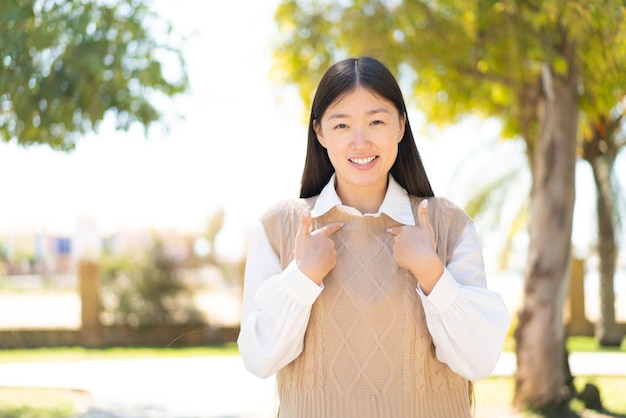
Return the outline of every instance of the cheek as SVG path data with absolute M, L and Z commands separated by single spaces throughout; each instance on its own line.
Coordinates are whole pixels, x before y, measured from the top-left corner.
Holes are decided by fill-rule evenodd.
M 326 137 L 324 141 L 324 146 L 328 152 L 329 156 L 334 155 L 339 155 L 345 152 L 345 148 L 342 144 L 342 142 L 340 139 L 330 136 L 332 137 Z
M 390 144 L 388 149 L 388 153 L 391 158 L 390 159 L 394 161 L 396 160 L 399 152 L 399 146 L 400 144 L 396 142 Z
M 344 157 L 342 157 L 343 153 L 331 144 L 329 145 L 331 146 L 326 147 L 327 153 L 330 160 L 333 165 L 338 161 Z

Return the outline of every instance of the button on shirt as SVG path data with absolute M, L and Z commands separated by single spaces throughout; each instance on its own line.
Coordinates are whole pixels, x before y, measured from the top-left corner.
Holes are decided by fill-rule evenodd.
M 489 376 L 498 360 L 510 323 L 508 310 L 501 296 L 487 288 L 480 240 L 474 225 L 470 223 L 466 227 L 453 254 L 442 275 L 429 295 L 425 295 L 416 284 L 416 291 L 420 296 L 426 316 L 427 325 L 435 346 L 437 358 L 448 365 L 453 371 L 470 380 L 476 380 Z M 253 231 L 250 239 L 245 270 L 240 334 L 238 340 L 239 352 L 246 368 L 259 377 L 269 377 L 288 364 L 302 352 L 304 337 L 312 306 L 324 287 L 319 286 L 300 271 L 294 260 L 283 271 L 277 256 L 272 249 L 260 222 Z M 334 207 L 357 216 L 379 216 L 383 213 L 403 225 L 416 225 L 407 192 L 390 175 L 388 189 L 377 214 L 361 214 L 357 209 L 343 205 L 334 187 L 335 179 L 334 174 L 320 194 L 311 212 L 311 217 L 319 217 Z

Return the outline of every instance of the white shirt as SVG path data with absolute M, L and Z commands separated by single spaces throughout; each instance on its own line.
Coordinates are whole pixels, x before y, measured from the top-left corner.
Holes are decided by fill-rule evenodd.
M 416 290 L 421 298 L 426 316 L 426 323 L 435 345 L 437 358 L 448 365 L 455 372 L 470 380 L 476 380 L 489 376 L 498 360 L 510 323 L 507 307 L 499 294 L 487 289 L 480 241 L 474 225 L 470 222 L 463 232 L 451 259 L 431 293 L 427 297 L 417 286 Z M 238 338 L 239 351 L 247 370 L 262 378 L 269 377 L 295 359 L 303 351 L 303 341 L 312 306 L 323 289 L 301 272 L 293 260 L 283 271 L 277 256 L 272 249 L 260 222 L 253 232 L 249 244 L 245 271 L 240 334 Z M 362 215 L 358 210 L 343 205 L 334 189 L 334 175 L 319 196 L 311 212 L 311 217 L 319 217 L 337 205 L 341 210 L 360 216 L 379 216 L 383 213 L 404 225 L 416 225 L 407 192 L 390 175 L 388 190 L 378 213 Z

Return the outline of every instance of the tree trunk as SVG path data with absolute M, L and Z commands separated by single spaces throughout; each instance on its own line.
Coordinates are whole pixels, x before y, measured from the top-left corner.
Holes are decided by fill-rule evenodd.
M 544 65 L 542 74 L 543 96 L 538 105 L 538 131 L 533 164 L 533 182 L 531 194 L 531 212 L 530 239 L 525 280 L 523 305 L 519 314 L 519 323 L 515 333 L 517 362 L 514 404 L 536 410 L 559 407 L 565 404 L 571 396 L 568 386 L 567 360 L 563 319 L 563 306 L 568 287 L 568 268 L 571 251 L 571 238 L 575 189 L 575 170 L 578 120 L 577 81 L 573 45 L 569 44 L 565 49 L 564 55 L 569 63 L 569 75 L 556 75 L 548 65 Z
M 600 289 L 600 318 L 596 324 L 595 335 L 601 346 L 620 346 L 623 338 L 622 330 L 616 321 L 615 308 L 614 278 L 617 259 L 617 249 L 614 232 L 615 209 L 612 201 L 611 173 L 613 166 L 610 155 L 596 157 L 591 163 L 597 190 L 597 199 L 596 203 L 597 209 L 599 267 Z

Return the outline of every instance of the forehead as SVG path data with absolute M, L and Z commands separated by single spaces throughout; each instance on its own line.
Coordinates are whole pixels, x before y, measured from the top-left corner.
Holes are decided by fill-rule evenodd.
M 370 112 L 376 109 L 388 112 L 397 112 L 393 103 L 372 91 L 358 85 L 358 87 L 338 97 L 335 101 L 330 104 L 325 113 L 328 115 L 338 113 L 336 112 L 347 113 Z

